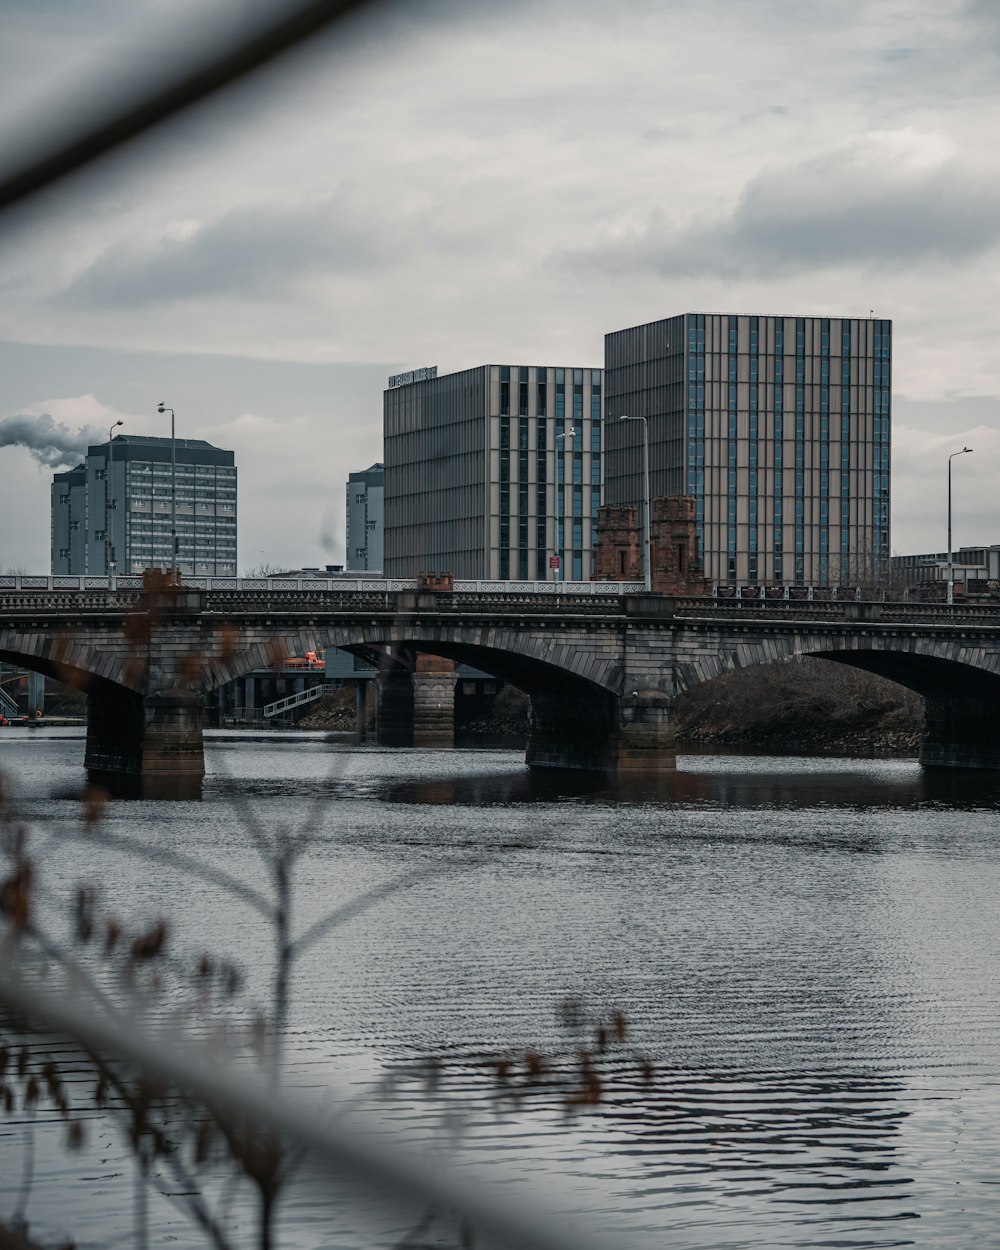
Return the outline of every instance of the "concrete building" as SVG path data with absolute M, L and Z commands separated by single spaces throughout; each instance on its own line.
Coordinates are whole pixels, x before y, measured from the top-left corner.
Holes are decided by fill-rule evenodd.
M 958 547 L 952 552 L 951 570 L 957 585 L 980 591 L 988 590 L 990 582 L 1000 584 L 1000 543 L 985 547 Z M 949 575 L 948 552 L 937 552 L 908 555 L 892 556 L 891 563 L 894 583 L 902 585 L 919 585 L 936 582 L 945 583 Z
M 643 495 L 641 422 L 618 422 L 621 415 L 647 418 L 652 496 L 691 496 L 695 501 L 697 535 L 705 576 L 720 583 L 854 584 L 883 576 L 889 559 L 891 372 L 891 321 L 880 319 L 786 317 L 687 313 L 608 334 L 604 342 L 607 431 L 605 490 L 607 503 L 640 505 Z
M 602 373 L 601 369 L 524 365 L 485 365 L 444 376 L 426 376 L 414 381 L 392 379 L 384 397 L 385 508 L 385 572 L 387 577 L 411 577 L 422 571 L 450 571 L 456 578 L 519 580 L 585 580 L 592 574 L 594 522 L 601 502 L 603 436 Z
M 52 573 L 105 575 L 109 569 L 120 574 L 134 574 L 150 568 L 171 568 L 174 503 L 176 497 L 177 562 L 181 572 L 191 575 L 234 576 L 237 571 L 237 481 L 234 452 L 216 448 L 204 440 L 176 439 L 176 495 L 172 487 L 171 438 L 119 434 L 112 443 L 89 447 L 84 463 L 68 472 L 54 474 L 51 505 Z
M 87 572 L 87 525 L 88 511 L 86 466 L 82 463 L 71 470 L 54 474 L 51 490 L 51 569 L 53 574 L 83 574 Z
M 377 462 L 364 471 L 350 473 L 346 488 L 346 567 L 348 571 L 379 573 L 383 571 L 384 499 L 384 464 Z

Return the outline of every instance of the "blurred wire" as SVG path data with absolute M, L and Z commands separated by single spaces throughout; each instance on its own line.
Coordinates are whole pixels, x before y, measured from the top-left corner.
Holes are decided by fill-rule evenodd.
M 46 151 L 7 171 L 0 171 L 0 208 L 1 212 L 259 68 L 306 39 L 362 9 L 372 7 L 376 0 L 310 0 L 283 8 L 283 15 L 265 25 L 258 25 L 244 41 L 219 50 L 215 48 L 200 63 L 182 66 L 176 77 L 128 100 L 119 100 L 106 116 L 95 118 L 82 109 L 82 121 L 71 109 L 66 112 L 73 119 L 65 134 Z
M 481 1171 L 429 1150 L 426 1140 L 409 1140 L 397 1127 L 390 1138 L 385 1121 L 340 1102 L 337 1115 L 317 1115 L 314 1095 L 310 1103 L 285 1089 L 275 1094 L 251 1074 L 235 1071 L 230 1063 L 209 1063 L 204 1052 L 179 1037 L 155 1038 L 134 1022 L 124 1030 L 110 1017 L 99 1017 L 85 1009 L 71 996 L 38 991 L 17 978 L 16 970 L 0 969 L 0 1006 L 27 1021 L 32 1029 L 70 1036 L 89 1053 L 116 1057 L 151 1081 L 177 1088 L 208 1108 L 222 1122 L 253 1123 L 297 1146 L 326 1165 L 315 1177 L 327 1185 L 338 1176 L 351 1178 L 378 1193 L 383 1206 L 406 1199 L 460 1215 L 490 1241 L 519 1250 L 608 1250 L 602 1237 L 581 1227 L 582 1220 L 567 1213 L 565 1200 L 545 1203 L 513 1188 L 514 1178 L 494 1156 Z

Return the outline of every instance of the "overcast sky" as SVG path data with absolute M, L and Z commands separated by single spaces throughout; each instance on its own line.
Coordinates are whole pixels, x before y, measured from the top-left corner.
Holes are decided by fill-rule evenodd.
M 0 221 L 0 417 L 46 413 L 72 430 L 122 420 L 132 433 L 168 433 L 156 403 L 176 408 L 179 433 L 235 449 L 240 473 L 240 565 L 341 562 L 345 475 L 381 458 L 381 395 L 387 373 L 434 363 L 443 371 L 494 361 L 602 365 L 604 332 L 685 311 L 880 316 L 894 319 L 893 550 L 944 549 L 947 454 L 967 443 L 976 450 L 955 466 L 955 544 L 1000 542 L 995 480 L 1000 454 L 1000 184 L 995 135 L 1000 132 L 1000 5 L 990 0 L 625 0 L 610 6 L 591 0 L 402 0 L 326 37 Z M 0 94 L 5 142 L 40 142 L 40 119 L 77 109 L 80 96 L 133 83 L 169 60 L 171 41 L 213 38 L 281 0 L 202 0 L 184 22 L 179 0 L 7 0 L 0 15 Z M 48 571 L 50 473 L 21 448 L 0 447 L 0 565 Z

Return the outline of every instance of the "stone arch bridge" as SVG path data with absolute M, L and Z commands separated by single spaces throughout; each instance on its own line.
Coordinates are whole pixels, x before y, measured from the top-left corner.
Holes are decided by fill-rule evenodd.
M 438 716 L 455 678 L 414 672 L 413 656 L 427 653 L 469 663 L 526 691 L 532 701 L 527 759 L 531 766 L 613 770 L 672 768 L 674 761 L 674 707 L 679 693 L 731 670 L 799 655 L 812 655 L 866 669 L 912 688 L 925 699 L 923 762 L 932 766 L 1000 768 L 1000 609 L 985 607 L 825 601 L 757 601 L 648 595 L 619 584 L 472 584 L 439 593 L 402 582 L 228 582 L 220 586 L 121 585 L 57 586 L 54 579 L 18 578 L 14 588 L 0 588 L 0 659 L 55 677 L 88 693 L 86 765 L 92 778 L 119 791 L 167 795 L 198 794 L 204 770 L 202 739 L 205 696 L 216 687 L 283 657 L 334 645 L 378 660 L 378 740 L 405 744 L 428 717 Z

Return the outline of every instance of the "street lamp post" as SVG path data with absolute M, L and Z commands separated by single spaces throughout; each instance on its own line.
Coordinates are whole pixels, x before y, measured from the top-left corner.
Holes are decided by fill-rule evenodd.
M 952 534 L 952 461 L 956 456 L 970 453 L 974 450 L 964 446 L 960 451 L 951 454 L 948 458 L 947 524 L 948 554 L 947 579 L 947 604 L 952 605 L 954 601 L 954 572 Z
M 112 531 L 114 504 L 112 494 L 113 450 L 113 433 L 114 429 L 123 425 L 123 420 L 119 419 L 109 427 L 109 446 L 106 476 L 106 504 L 105 509 L 106 515 L 105 538 L 106 574 L 110 579 L 113 574 L 114 556 L 114 550 L 112 538 Z
M 177 583 L 178 563 L 176 514 L 176 456 L 175 415 L 173 409 L 167 407 L 161 402 L 158 407 L 158 413 L 169 412 L 171 417 L 171 566 L 172 582 Z
M 652 592 L 651 564 L 651 552 L 650 483 L 648 422 L 645 416 L 620 415 L 619 421 L 638 421 L 642 422 L 643 440 L 643 483 L 644 523 L 644 582 L 646 593 Z
M 558 571 L 559 576 L 556 580 L 566 581 L 565 568 L 565 552 L 566 548 L 565 535 L 566 512 L 565 505 L 565 488 L 567 483 L 566 466 L 566 453 L 567 441 L 573 438 L 577 432 L 573 426 L 561 433 L 554 436 L 556 442 L 562 441 L 562 450 L 563 480 L 561 487 L 561 496 L 563 504 L 562 515 L 564 528 L 563 533 L 563 546 L 559 553 L 560 563 Z M 558 510 L 557 512 L 557 526 L 558 524 Z

